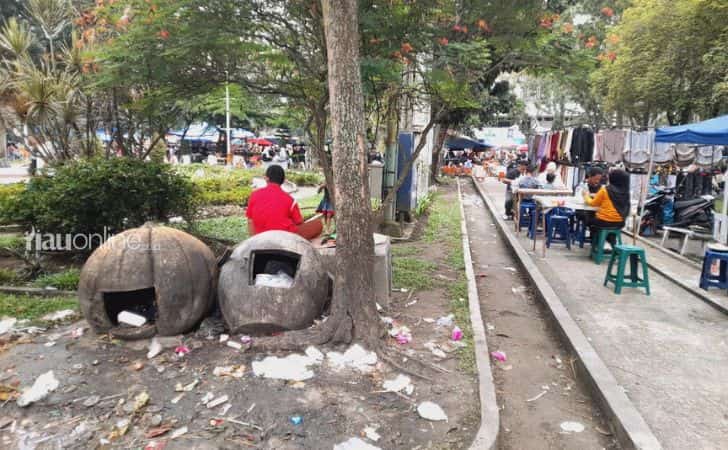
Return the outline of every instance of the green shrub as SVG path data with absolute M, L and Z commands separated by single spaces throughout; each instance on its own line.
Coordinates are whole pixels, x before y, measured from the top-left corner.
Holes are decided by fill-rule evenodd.
M 199 193 L 200 202 L 205 205 L 224 205 L 229 204 L 246 205 L 253 189 L 247 186 L 246 188 L 238 188 L 221 191 L 203 191 Z
M 15 219 L 15 205 L 17 204 L 18 198 L 26 189 L 25 183 L 15 183 L 17 184 L 0 185 L 0 224 L 7 224 L 12 223 Z
M 316 172 L 300 172 L 288 171 L 286 174 L 286 179 L 292 182 L 299 186 L 317 186 L 323 183 L 324 179 L 323 175 Z
M 0 235 L 0 255 L 9 253 L 22 252 L 25 248 L 26 244 L 26 240 L 22 236 L 14 235 Z
M 11 285 L 17 282 L 19 277 L 15 271 L 10 269 L 2 268 L 0 271 L 0 285 Z
M 46 274 L 37 278 L 33 283 L 36 287 L 44 288 L 48 286 L 54 287 L 60 290 L 64 290 L 73 291 L 77 289 L 80 275 L 80 269 L 69 269 L 62 272 Z
M 11 209 L 13 220 L 29 228 L 33 226 L 44 233 L 102 233 L 105 227 L 112 233 L 139 226 L 148 221 L 163 221 L 173 216 L 192 217 L 195 211 L 195 188 L 187 178 L 177 174 L 167 165 L 127 158 L 79 160 L 54 168 L 53 174 L 46 173 L 32 178 L 23 192 L 18 195 Z

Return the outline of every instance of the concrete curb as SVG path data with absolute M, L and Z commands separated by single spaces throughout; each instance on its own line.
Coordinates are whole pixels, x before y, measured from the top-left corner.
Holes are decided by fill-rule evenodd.
M 499 215 L 493 202 L 478 183 L 473 180 L 473 184 L 490 211 L 495 222 L 537 290 L 541 299 L 551 314 L 564 341 L 578 358 L 579 367 L 606 416 L 612 430 L 623 449 L 635 449 L 654 450 L 663 448 L 641 415 L 626 395 L 614 376 L 601 359 L 584 334 L 565 308 L 558 296 L 526 251 L 520 244 L 508 225 Z
M 728 315 L 728 299 L 724 300 L 711 296 L 708 291 L 704 291 L 693 287 L 657 266 L 651 263 L 649 259 L 647 263 L 649 268 L 661 275 L 685 290 L 699 298 L 710 306 L 723 313 Z M 672 255 L 663 248 L 638 236 L 637 241 L 658 250 L 679 261 L 683 262 L 683 258 L 676 258 L 680 255 Z M 623 234 L 633 237 L 631 232 L 623 231 Z M 702 268 L 691 262 L 692 266 L 702 271 Z
M 10 286 L 0 286 L 0 292 L 4 293 L 46 297 L 72 297 L 77 295 L 76 291 L 71 291 L 37 288 L 16 287 Z
M 461 227 L 463 250 L 463 256 L 467 281 L 470 318 L 473 334 L 475 358 L 478 372 L 480 409 L 481 414 L 480 427 L 470 448 L 472 450 L 493 450 L 497 448 L 500 425 L 499 411 L 490 361 L 485 330 L 480 308 L 480 301 L 474 274 L 465 214 L 462 199 L 460 180 L 457 179 L 458 196 L 461 218 Z

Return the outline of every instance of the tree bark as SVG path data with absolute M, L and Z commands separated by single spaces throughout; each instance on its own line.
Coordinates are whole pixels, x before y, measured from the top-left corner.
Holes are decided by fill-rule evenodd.
M 370 192 L 368 182 L 368 161 L 365 134 L 364 102 L 361 81 L 359 58 L 358 3 L 354 0 L 322 0 L 322 4 L 328 63 L 328 80 L 333 141 L 332 160 L 337 220 L 337 242 L 336 257 L 337 261 L 332 304 L 333 342 L 342 341 L 346 342 L 355 338 L 375 347 L 380 345 L 381 332 L 373 292 L 373 266 L 374 246 L 372 230 Z
M 436 134 L 435 142 L 432 151 L 431 178 L 434 182 L 437 180 L 439 173 L 441 161 L 441 150 L 444 144 L 445 140 L 450 124 L 446 122 L 444 123 L 440 123 L 438 132 Z

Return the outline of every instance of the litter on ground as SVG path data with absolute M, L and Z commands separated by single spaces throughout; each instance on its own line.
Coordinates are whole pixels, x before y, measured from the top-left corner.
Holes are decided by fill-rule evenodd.
M 363 373 L 371 372 L 376 364 L 378 359 L 376 353 L 372 352 L 366 350 L 358 344 L 354 344 L 345 353 L 333 352 L 327 353 L 327 359 L 334 369 L 339 370 L 345 368 L 355 369 Z
M 333 450 L 381 450 L 380 448 L 367 443 L 359 438 L 350 438 L 350 439 L 342 443 L 334 445 Z
M 390 392 L 399 392 L 404 391 L 407 395 L 411 395 L 413 393 L 414 387 L 411 383 L 411 379 L 407 376 L 400 374 L 395 378 L 391 380 L 384 381 L 383 385 L 383 389 Z
M 578 422 L 570 421 L 565 421 L 560 424 L 561 429 L 565 432 L 572 432 L 579 433 L 584 431 L 585 429 L 584 425 Z
M 56 390 L 59 385 L 59 381 L 55 378 L 53 370 L 51 370 L 39 376 L 31 387 L 25 390 L 17 400 L 18 406 L 23 407 L 27 406 L 44 398 L 50 393 Z
M 428 401 L 426 401 L 419 404 L 417 410 L 418 414 L 423 418 L 427 420 L 434 421 L 447 421 L 447 416 L 440 406 L 438 404 Z
M 320 361 L 306 355 L 292 354 L 282 358 L 273 356 L 269 356 L 260 361 L 253 361 L 252 366 L 253 372 L 256 376 L 260 376 L 265 378 L 286 380 L 299 381 L 304 381 L 314 377 L 314 372 L 308 367 L 320 364 Z

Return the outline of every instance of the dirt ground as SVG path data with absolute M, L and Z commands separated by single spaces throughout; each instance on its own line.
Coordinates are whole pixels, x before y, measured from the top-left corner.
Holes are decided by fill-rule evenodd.
M 412 343 L 398 344 L 390 337 L 386 343 L 405 353 L 398 365 L 415 370 L 428 379 L 412 376 L 413 394 L 385 392 L 381 383 L 405 372 L 379 360 L 368 375 L 349 368 L 338 370 L 328 361 L 313 367 L 314 377 L 300 383 L 254 376 L 251 363 L 272 355 L 240 351 L 226 346 L 208 326 L 205 331 L 164 340 L 165 349 L 153 359 L 146 359 L 149 341 L 123 342 L 92 334 L 84 321 L 63 325 L 35 335 L 22 334 L 21 339 L 0 353 L 0 392 L 10 392 L 10 400 L 0 403 L 0 446 L 4 448 L 35 449 L 76 448 L 220 449 L 235 448 L 279 449 L 328 449 L 355 436 L 381 449 L 445 449 L 468 448 L 479 426 L 479 407 L 475 374 L 461 367 L 456 346 L 450 345 L 451 327 L 438 327 L 429 320 L 450 314 L 450 303 L 445 282 L 460 275 L 450 267 L 440 244 L 420 240 L 396 246 L 434 263 L 443 282 L 417 292 L 396 292 L 380 314 L 412 329 Z M 21 409 L 12 398 L 13 387 L 27 387 L 48 370 L 53 370 L 60 386 L 43 400 Z M 426 400 L 441 405 L 449 420 L 435 423 L 421 418 L 415 408 Z M 236 365 L 244 367 L 241 378 L 214 375 L 214 367 Z M 447 350 L 445 358 L 437 357 L 422 345 L 432 340 Z M 214 399 L 227 395 L 228 401 L 209 409 L 203 401 L 210 392 Z M 382 437 L 376 441 L 363 434 L 364 427 L 372 427 Z M 191 352 L 179 358 L 173 350 L 179 345 L 186 345 Z M 178 384 L 185 386 L 199 380 L 190 391 L 177 392 Z M 430 369 L 425 370 L 408 359 L 424 360 Z M 86 330 L 81 337 L 72 337 L 71 332 L 79 327 Z M 449 202 L 456 199 L 451 187 L 445 195 Z M 319 348 L 323 352 L 347 349 Z M 230 336 L 230 340 L 240 340 L 240 336 Z
M 506 362 L 492 362 L 500 410 L 501 430 L 500 449 L 505 450 L 544 449 L 568 449 L 575 450 L 619 448 L 582 380 L 576 379 L 570 362 L 573 357 L 560 342 L 547 313 L 531 291 L 525 275 L 497 230 L 492 217 L 469 181 L 462 182 L 465 201 L 466 215 L 483 318 L 486 322 L 488 344 L 491 351 L 500 350 L 506 354 Z M 578 422 L 584 426 L 583 432 L 564 432 L 561 427 L 562 422 Z

